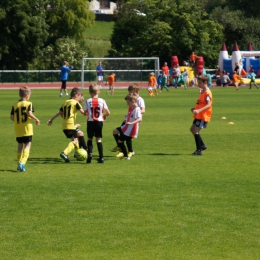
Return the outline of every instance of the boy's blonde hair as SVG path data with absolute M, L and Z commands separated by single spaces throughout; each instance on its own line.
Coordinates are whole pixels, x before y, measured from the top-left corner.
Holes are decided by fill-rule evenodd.
M 154 76 L 154 72 L 152 72 L 151 71 L 150 76 Z
M 90 94 L 94 94 L 94 95 L 98 94 L 99 90 L 99 88 L 97 84 L 95 82 L 93 85 L 92 83 L 89 87 L 89 92 Z
M 22 86 L 19 90 L 19 95 L 21 98 L 25 98 L 27 96 L 31 94 L 31 89 L 30 91 L 29 87 L 25 86 Z
M 136 83 L 131 84 L 128 88 L 128 92 L 135 93 L 139 93 L 140 89 L 139 85 Z
M 80 89 L 75 87 L 71 90 L 70 96 L 72 97 L 70 98 L 74 98 L 76 95 L 80 94 L 78 95 L 82 95 L 82 93 Z
M 198 81 L 202 81 L 204 83 L 208 82 L 209 80 L 208 76 L 204 75 L 200 76 L 198 79 Z

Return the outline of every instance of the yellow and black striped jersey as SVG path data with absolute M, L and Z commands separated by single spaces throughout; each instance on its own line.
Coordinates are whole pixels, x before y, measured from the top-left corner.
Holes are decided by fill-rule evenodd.
M 82 107 L 78 101 L 74 99 L 69 99 L 64 103 L 60 109 L 63 113 L 62 128 L 64 130 L 74 130 L 75 128 L 75 124 L 77 112 L 78 110 L 82 109 Z
M 29 101 L 23 100 L 19 100 L 12 106 L 11 115 L 15 116 L 14 117 L 14 125 L 16 136 L 16 137 L 31 136 L 33 135 L 33 129 L 32 120 L 28 115 L 28 113 L 29 111 L 34 112 L 34 109 L 32 103 Z

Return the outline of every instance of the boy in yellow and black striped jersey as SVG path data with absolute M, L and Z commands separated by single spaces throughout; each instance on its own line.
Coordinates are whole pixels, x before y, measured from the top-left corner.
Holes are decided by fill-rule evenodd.
M 75 123 L 76 119 L 77 111 L 80 111 L 81 114 L 85 114 L 80 103 L 82 96 L 82 92 L 77 88 L 73 88 L 70 95 L 71 97 L 70 99 L 66 100 L 64 104 L 62 105 L 60 109 L 51 119 L 46 122 L 49 126 L 53 123 L 52 122 L 56 117 L 60 116 L 63 118 L 62 123 L 62 127 L 63 131 L 67 138 L 71 138 L 71 142 L 69 143 L 67 147 L 60 155 L 61 158 L 66 162 L 70 162 L 68 155 L 74 148 L 77 149 L 79 148 L 78 137 L 76 128 Z
M 18 166 L 17 170 L 21 172 L 25 172 L 25 165 L 29 157 L 30 150 L 32 141 L 33 131 L 32 119 L 36 120 L 35 121 L 36 125 L 40 125 L 40 120 L 33 114 L 34 110 L 32 103 L 29 101 L 31 93 L 31 90 L 26 86 L 22 86 L 19 91 L 20 100 L 13 104 L 12 109 L 10 114 L 10 118 L 14 123 L 15 132 L 16 136 L 16 140 L 18 144 L 17 156 Z

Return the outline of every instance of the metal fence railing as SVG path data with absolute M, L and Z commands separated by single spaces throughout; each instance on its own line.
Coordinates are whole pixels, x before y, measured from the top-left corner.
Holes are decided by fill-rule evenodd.
M 47 82 L 52 83 L 60 81 L 60 70 L 0 70 L 0 83 L 33 83 L 37 82 L 42 83 Z M 116 81 L 118 82 L 122 81 L 127 82 L 137 81 L 141 82 L 143 81 L 147 81 L 150 72 L 154 70 L 114 70 L 112 71 L 108 70 L 104 70 L 104 81 L 106 80 L 110 72 L 114 72 L 116 75 Z M 84 70 L 84 82 L 91 82 L 96 81 L 96 70 Z M 67 79 L 71 82 L 81 82 L 81 76 L 82 70 L 72 70 L 69 74 L 69 79 Z
M 0 83 L 33 83 L 37 82 L 42 83 L 48 82 L 51 83 L 60 82 L 60 70 L 0 70 Z M 114 72 L 116 75 L 116 82 L 133 82 L 135 81 L 140 82 L 148 81 L 149 73 L 154 70 L 104 70 L 104 80 L 105 82 L 110 72 Z M 84 70 L 84 82 L 91 82 L 96 81 L 96 70 Z M 69 76 L 69 82 L 81 82 L 81 76 L 82 70 L 72 70 Z M 207 70 L 208 73 L 214 74 L 216 70 Z

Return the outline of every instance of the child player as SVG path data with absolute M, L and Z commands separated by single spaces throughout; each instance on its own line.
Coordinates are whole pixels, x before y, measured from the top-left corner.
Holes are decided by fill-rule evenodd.
M 138 84 L 134 83 L 128 87 L 128 91 L 130 95 L 131 93 L 135 94 L 137 97 L 137 103 L 140 108 L 141 112 L 141 114 L 144 114 L 145 112 L 145 103 L 143 98 L 139 96 L 140 90 L 140 88 Z M 110 151 L 115 152 L 119 151 L 118 152 L 117 157 L 122 157 L 122 154 L 121 149 L 118 145 L 119 136 L 121 127 L 118 127 L 113 130 L 113 135 L 116 142 L 117 146 L 115 147 Z M 126 142 L 128 150 L 128 157 L 130 157 L 134 155 L 135 154 L 132 147 L 132 141 L 131 139 L 127 139 Z M 127 117 L 128 114 L 127 114 L 124 121 L 121 126 L 125 124 Z M 131 112 L 131 108 L 129 106 L 128 113 Z
M 29 157 L 33 133 L 33 126 L 31 120 L 34 118 L 36 125 L 40 125 L 40 120 L 33 114 L 34 110 L 32 103 L 29 101 L 31 93 L 30 89 L 26 86 L 22 86 L 19 90 L 20 101 L 15 102 L 12 108 L 10 115 L 10 119 L 14 122 L 14 126 L 16 135 L 16 140 L 18 144 L 17 156 L 18 166 L 17 170 L 21 172 L 26 172 L 25 165 Z
M 109 88 L 106 94 L 108 95 L 110 92 L 111 90 L 111 95 L 114 96 L 114 85 L 115 77 L 115 73 L 110 73 L 110 74 L 107 79 L 109 86 Z
M 153 72 L 152 72 L 149 74 L 148 87 L 147 89 L 150 96 L 154 96 L 153 90 L 154 92 L 155 90 L 156 95 L 158 95 L 158 92 L 156 86 L 156 79 Z
M 87 146 L 85 142 L 84 133 L 78 128 L 82 125 L 79 124 L 76 124 L 75 126 L 77 133 L 79 145 L 79 148 L 82 148 L 87 151 Z M 84 96 L 82 95 L 79 101 L 79 102 L 81 105 L 84 100 Z M 76 152 L 75 150 L 74 158 L 76 158 Z
M 159 92 L 162 92 L 163 88 L 167 88 L 166 89 L 168 92 L 169 90 L 167 86 L 167 76 L 166 76 L 164 71 L 162 71 L 162 76 L 161 91 Z
M 158 89 L 161 89 L 162 79 L 162 74 L 160 73 L 157 78 L 157 92 L 158 94 Z
M 78 134 L 76 128 L 75 123 L 77 112 L 78 110 L 82 114 L 84 114 L 84 110 L 83 110 L 81 105 L 80 102 L 82 99 L 82 92 L 77 88 L 73 88 L 70 95 L 71 97 L 70 99 L 66 100 L 64 104 L 62 105 L 60 109 L 51 119 L 46 122 L 50 126 L 55 118 L 59 116 L 62 116 L 63 120 L 62 121 L 62 125 L 63 131 L 66 137 L 71 139 L 71 141 L 68 145 L 66 149 L 60 154 L 60 157 L 66 162 L 70 162 L 68 155 L 74 149 L 78 149 L 79 147 L 78 138 Z
M 191 108 L 191 112 L 193 113 L 194 120 L 190 130 L 194 136 L 196 145 L 196 151 L 191 155 L 202 155 L 202 150 L 206 150 L 207 148 L 200 135 L 200 131 L 202 128 L 206 128 L 207 125 L 211 118 L 212 110 L 212 94 L 210 90 L 207 85 L 208 81 L 208 77 L 204 75 L 199 78 L 198 77 L 198 82 L 200 90 L 200 94 L 196 104 L 195 108 Z
M 138 97 L 136 94 L 132 93 L 128 95 L 127 95 L 125 99 L 129 108 L 129 111 L 126 118 L 125 124 L 121 126 L 118 130 L 119 130 L 120 134 L 118 141 L 118 145 L 122 151 L 121 156 L 117 156 L 118 158 L 130 160 L 130 157 L 127 155 L 132 152 L 131 151 L 127 150 L 124 144 L 124 141 L 128 141 L 132 139 L 133 138 L 137 138 L 138 134 L 139 127 L 139 123 L 142 121 L 142 117 L 141 110 L 137 103 L 137 99 Z
M 240 77 L 236 71 L 234 71 L 233 74 L 234 85 L 235 85 L 237 91 L 239 88 L 239 84 L 241 76 Z
M 259 89 L 259 88 L 255 81 L 256 74 L 254 73 L 254 69 L 252 69 L 252 72 L 250 74 L 251 78 L 250 82 L 250 86 L 249 89 L 253 88 L 252 87 L 251 84 L 253 83 L 256 88 Z
M 106 103 L 104 99 L 100 98 L 99 97 L 100 90 L 97 84 L 93 84 L 89 86 L 89 91 L 91 98 L 87 99 L 85 103 L 84 108 L 85 114 L 89 115 L 88 116 L 87 125 L 87 130 L 88 142 L 87 140 L 88 154 L 87 163 L 91 163 L 92 157 L 92 153 L 93 147 L 92 140 L 94 136 L 96 137 L 96 141 L 99 154 L 98 164 L 99 163 L 104 163 L 103 152 L 102 137 L 103 121 L 107 119 L 105 118 L 110 115 L 110 112 Z

